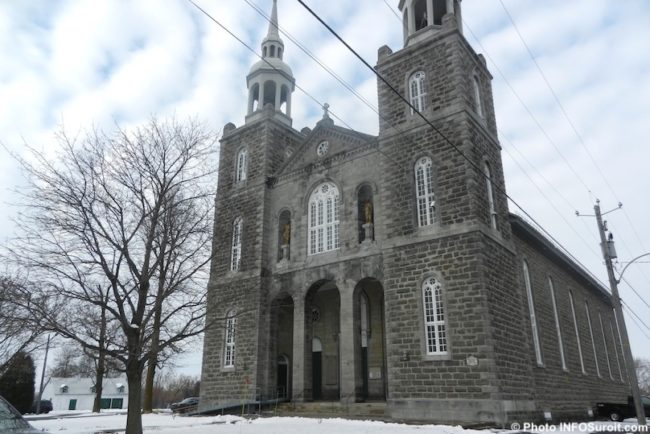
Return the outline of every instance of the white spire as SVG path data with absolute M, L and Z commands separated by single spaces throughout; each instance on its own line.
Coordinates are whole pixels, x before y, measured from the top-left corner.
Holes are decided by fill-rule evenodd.
M 266 40 L 274 40 L 278 41 L 280 38 L 278 30 L 278 19 L 277 4 L 277 0 L 273 0 L 273 5 L 271 17 L 269 24 L 269 27 L 267 35 Z
M 270 113 L 275 118 L 291 126 L 291 95 L 295 88 L 295 81 L 290 67 L 283 61 L 284 51 L 284 44 L 279 34 L 277 0 L 273 0 L 273 5 L 269 23 L 268 32 L 261 44 L 261 55 L 262 59 L 253 65 L 247 77 L 247 85 L 249 90 L 247 123 L 263 117 Z M 271 111 L 267 110 L 271 105 Z

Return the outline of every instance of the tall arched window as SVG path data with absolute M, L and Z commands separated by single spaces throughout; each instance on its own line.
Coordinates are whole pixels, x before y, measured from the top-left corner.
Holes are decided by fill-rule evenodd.
M 593 330 L 590 314 L 588 302 L 585 300 L 585 310 L 591 338 L 593 351 L 596 370 L 598 377 L 601 377 L 600 366 L 599 368 L 598 357 L 596 346 Z
M 554 317 L 559 348 L 559 352 L 561 364 L 563 370 L 567 370 L 566 357 L 565 359 L 564 347 L 561 329 L 560 325 L 560 321 L 555 294 L 555 290 L 553 280 L 549 275 L 548 279 L 548 283 L 551 300 L 553 308 Z
M 428 355 L 439 355 L 447 353 L 447 341 L 445 317 L 445 310 L 442 295 L 442 287 L 440 283 L 436 278 L 430 277 L 423 282 L 422 290 L 424 314 L 424 321 L 426 341 L 426 349 Z
M 241 265 L 242 235 L 242 231 L 243 221 L 241 217 L 239 217 L 233 222 L 232 236 L 231 259 L 231 271 L 239 271 Z
M 236 175 L 236 182 L 240 182 L 247 179 L 248 157 L 248 152 L 245 148 L 239 151 L 237 156 Z
M 426 226 L 434 223 L 435 211 L 435 196 L 433 187 L 432 160 L 428 157 L 422 157 L 416 162 L 415 169 L 416 191 L 418 222 L 419 226 Z
M 426 107 L 425 73 L 422 71 L 420 71 L 415 73 L 410 77 L 409 82 L 410 102 L 412 106 L 420 112 L 424 111 Z M 412 115 L 414 112 L 413 107 L 411 111 Z
M 331 251 L 339 248 L 339 192 L 337 187 L 331 182 L 325 182 L 317 187 L 310 196 L 309 202 L 308 221 L 309 225 L 308 250 L 310 255 Z
M 427 0 L 416 0 L 413 5 L 415 21 L 415 30 L 417 31 L 422 29 L 428 25 L 428 17 L 427 4 Z
M 484 117 L 482 100 L 481 96 L 480 87 L 480 83 L 478 77 L 474 74 L 473 79 L 474 106 L 475 112 L 482 118 Z
M 613 374 L 609 357 L 609 351 L 603 323 L 602 318 L 600 311 L 598 312 L 599 318 L 599 319 L 603 341 L 603 345 L 605 352 L 605 356 L 607 363 L 608 370 L 610 378 L 610 379 L 614 380 Z
M 529 269 L 527 262 L 523 260 L 523 271 L 528 303 L 531 325 L 533 341 L 536 359 L 538 365 L 543 365 L 540 341 L 535 309 Z
M 573 295 L 571 291 L 569 291 L 569 298 L 574 327 L 579 358 L 582 373 L 586 375 L 586 372 L 582 350 L 581 346 L 581 342 L 579 330 L 575 308 Z
M 235 345 L 236 327 L 236 323 L 237 319 L 234 310 L 230 310 L 226 316 L 225 333 L 224 363 L 224 367 L 235 367 Z
M 486 181 L 486 185 L 488 205 L 488 209 L 490 221 L 490 224 L 493 229 L 497 229 L 497 216 L 495 207 L 492 178 L 491 174 L 491 170 L 489 165 L 486 161 L 483 168 Z

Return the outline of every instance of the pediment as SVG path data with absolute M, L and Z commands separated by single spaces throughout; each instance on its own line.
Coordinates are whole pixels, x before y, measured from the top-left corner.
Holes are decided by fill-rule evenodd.
M 285 174 L 311 167 L 319 166 L 337 158 L 343 158 L 352 151 L 366 147 L 375 145 L 377 142 L 377 137 L 334 125 L 331 120 L 326 119 L 317 123 L 316 127 L 306 136 L 304 140 L 277 173 L 280 175 Z M 322 152 L 324 148 L 328 148 L 325 153 Z

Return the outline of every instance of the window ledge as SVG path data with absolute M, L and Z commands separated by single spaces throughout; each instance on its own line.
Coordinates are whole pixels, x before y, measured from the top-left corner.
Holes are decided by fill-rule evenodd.
M 452 356 L 450 352 L 446 352 L 448 353 L 440 354 L 424 354 L 422 360 L 425 361 L 442 361 L 451 360 Z
M 440 225 L 436 222 L 433 223 L 433 224 L 425 226 L 417 226 L 416 230 L 415 232 L 417 236 L 430 235 L 435 234 L 435 233 L 440 231 Z

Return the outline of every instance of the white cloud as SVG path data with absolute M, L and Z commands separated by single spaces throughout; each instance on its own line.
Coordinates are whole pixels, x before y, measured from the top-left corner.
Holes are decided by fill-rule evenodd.
M 647 135 L 650 94 L 648 43 L 650 39 L 650 4 L 643 0 L 629 0 L 613 8 L 608 0 L 547 1 L 503 0 L 607 181 L 602 178 L 550 94 L 498 0 L 463 1 L 467 37 L 479 52 L 486 50 L 573 167 L 568 167 L 507 87 L 491 62 L 499 134 L 508 139 L 501 144 L 526 167 L 514 148 L 523 154 L 555 188 L 550 188 L 536 172 L 528 172 L 568 222 L 568 226 L 505 152 L 506 188 L 523 206 L 604 281 L 605 276 L 594 237 L 596 224 L 591 220 L 580 221 L 572 214 L 577 209 L 588 213 L 596 196 L 609 208 L 621 199 L 637 231 L 631 230 L 627 217 L 621 211 L 608 216 L 616 232 L 622 261 L 650 249 L 650 229 L 644 224 L 650 214 Z M 21 153 L 22 138 L 40 147 L 55 146 L 53 133 L 62 120 L 71 131 L 94 125 L 110 128 L 116 119 L 130 126 L 146 120 L 153 114 L 199 117 L 216 131 L 229 121 L 241 126 L 246 108 L 245 75 L 257 58 L 185 0 L 86 0 L 52 1 L 0 2 L 0 142 Z M 308 2 L 373 65 L 376 61 L 377 49 L 385 44 L 398 51 L 402 44 L 401 23 L 381 1 L 336 2 L 317 0 Z M 376 79 L 296 2 L 280 0 L 280 25 L 376 105 Z M 285 59 L 292 67 L 298 84 L 360 131 L 373 133 L 377 128 L 377 116 L 304 54 L 285 37 Z M 200 5 L 257 50 L 269 24 L 244 2 L 197 0 Z M 293 99 L 294 128 L 311 127 L 323 114 L 316 104 L 297 89 Z M 10 187 L 20 183 L 14 163 L 0 147 L 0 201 L 11 201 Z M 630 282 L 648 297 L 650 269 L 641 263 L 629 269 Z M 629 325 L 635 351 L 650 357 L 650 348 L 633 323 Z M 629 289 L 623 287 L 623 296 L 642 315 L 649 318 L 650 312 Z M 11 210 L 0 207 L 0 239 L 9 235 Z M 271 0 L 251 0 L 268 14 Z M 592 194 L 576 180 L 573 169 L 584 179 Z M 476 33 L 484 49 L 474 43 L 471 33 Z

